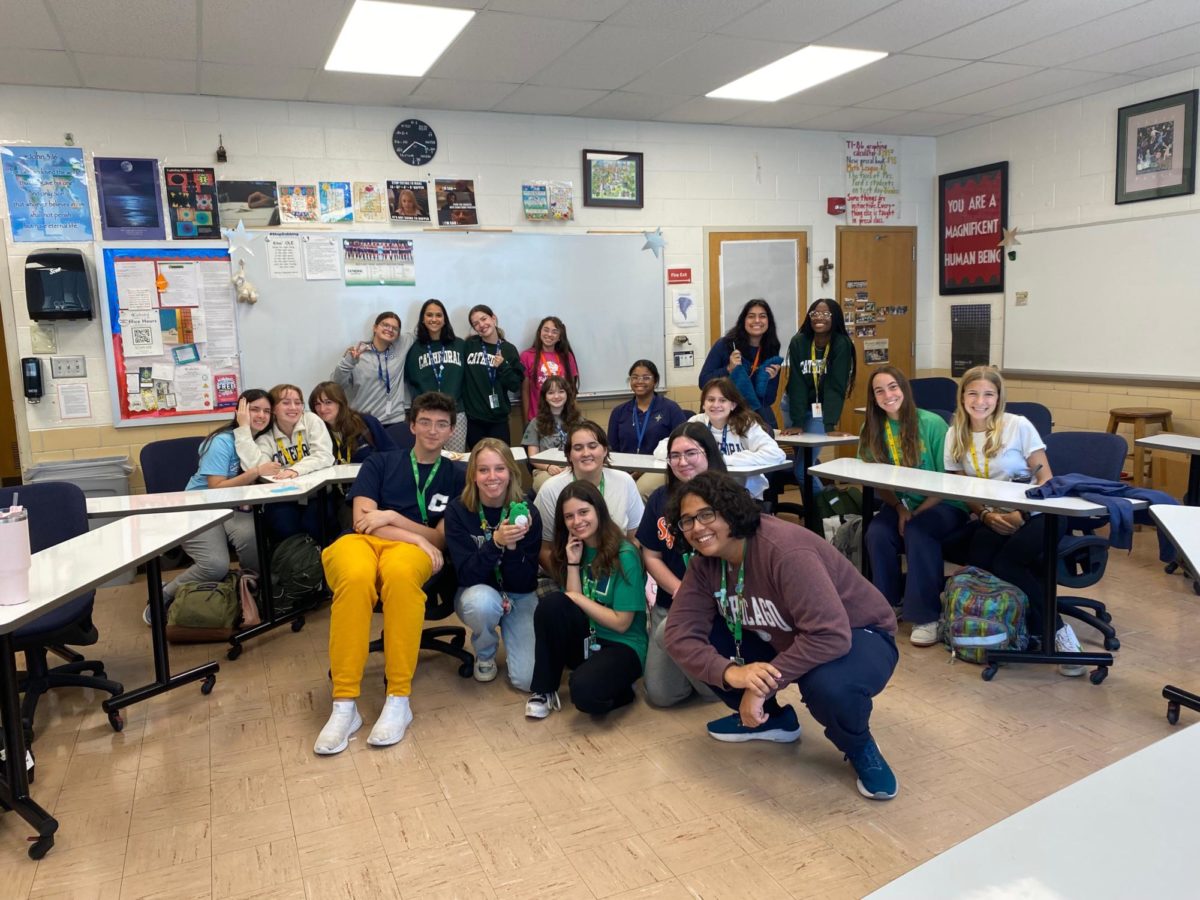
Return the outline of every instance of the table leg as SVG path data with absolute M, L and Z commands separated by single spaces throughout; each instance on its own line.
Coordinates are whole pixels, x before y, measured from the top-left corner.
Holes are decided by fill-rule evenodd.
M 872 573 L 869 555 L 867 551 L 867 532 L 873 517 L 874 509 L 874 487 L 864 484 L 861 485 L 863 505 L 861 531 L 861 571 L 865 578 L 871 581 Z
M 815 507 L 815 491 L 813 485 L 813 479 L 809 472 L 814 463 L 814 449 L 808 445 L 798 448 L 802 456 L 804 470 L 800 485 L 804 506 L 805 524 L 812 531 L 823 536 L 824 534 L 822 524 Z
M 30 798 L 26 759 L 26 748 L 23 723 L 21 719 L 14 645 L 12 633 L 0 635 L 0 715 L 3 723 L 5 759 L 3 767 L 3 780 L 0 784 L 0 801 L 16 812 L 35 829 L 39 837 L 29 848 L 31 858 L 39 859 L 52 847 L 59 822 Z
M 1184 498 L 1184 504 L 1191 506 L 1200 506 L 1200 454 L 1193 453 L 1190 457 L 1187 489 Z
M 281 625 L 291 623 L 293 631 L 299 631 L 305 623 L 304 615 L 309 610 L 295 610 L 277 617 L 274 607 L 270 558 L 270 546 L 267 535 L 268 530 L 265 518 L 265 506 L 260 504 L 253 507 L 256 546 L 258 551 L 260 569 L 259 578 L 259 597 L 264 613 L 261 624 L 237 632 L 230 637 L 229 642 L 231 646 L 226 655 L 229 660 L 236 660 L 241 654 L 245 642 L 254 637 L 272 630 Z
M 1145 437 L 1146 427 L 1144 419 L 1139 418 L 1133 423 L 1134 435 L 1134 445 L 1133 449 L 1135 478 L 1133 483 L 1139 487 L 1146 487 L 1145 466 L 1145 450 L 1138 442 L 1141 438 Z

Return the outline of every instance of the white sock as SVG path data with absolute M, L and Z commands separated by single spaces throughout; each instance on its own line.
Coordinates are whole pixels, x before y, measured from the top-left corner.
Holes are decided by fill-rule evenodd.
M 368 738 L 367 743 L 373 746 L 388 746 L 400 742 L 413 718 L 408 696 L 391 695 L 387 697 L 382 711 Z

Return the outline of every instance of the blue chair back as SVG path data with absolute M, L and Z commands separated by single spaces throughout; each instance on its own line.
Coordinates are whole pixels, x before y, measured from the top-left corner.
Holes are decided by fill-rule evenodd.
M 1006 411 L 1025 417 L 1033 424 L 1043 441 L 1047 441 L 1052 432 L 1053 428 L 1052 415 L 1047 407 L 1040 403 L 1016 401 L 1006 403 Z M 1052 471 L 1058 471 L 1052 466 Z
M 415 438 L 408 423 L 406 422 L 400 422 L 385 426 L 385 431 L 396 445 L 396 449 L 401 451 L 411 449 L 415 444 Z
M 909 383 L 911 387 L 913 400 L 919 408 L 934 410 L 954 410 L 957 405 L 957 397 L 958 385 L 954 379 L 946 377 L 912 378 Z
M 927 409 L 927 411 L 939 415 L 948 425 L 952 422 L 953 416 L 953 411 L 949 409 L 935 408 L 933 409 Z
M 1113 481 L 1119 481 L 1123 465 L 1128 449 L 1125 439 L 1121 436 L 1102 432 L 1055 432 L 1044 437 L 1047 455 L 1051 471 L 1057 475 L 1076 474 Z
M 199 449 L 204 439 L 199 435 L 151 442 L 143 446 L 139 457 L 147 493 L 159 493 L 181 491 L 185 489 L 188 481 L 197 470 L 199 458 Z

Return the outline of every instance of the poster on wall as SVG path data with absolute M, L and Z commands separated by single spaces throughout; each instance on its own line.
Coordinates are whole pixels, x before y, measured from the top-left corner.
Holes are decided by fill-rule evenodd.
M 219 239 L 221 235 L 218 210 L 215 171 L 211 168 L 164 168 L 164 174 L 167 190 L 167 203 L 169 211 L 172 238 L 188 240 L 197 239 Z
M 86 173 L 82 149 L 66 147 L 38 147 L 0 146 L 0 150 L 13 239 L 18 242 L 68 241 L 91 241 L 93 236 Z
M 387 184 L 388 204 L 392 221 L 430 221 L 428 190 L 427 183 L 423 181 L 401 181 L 389 180 Z
M 548 181 L 537 180 L 522 183 L 522 200 L 525 219 L 532 221 L 543 220 L 566 221 L 573 220 L 573 187 L 571 181 Z
M 319 222 L 319 206 L 316 185 L 300 185 L 280 184 L 279 189 L 280 219 L 283 224 L 315 224 Z
M 383 223 L 387 221 L 387 211 L 385 207 L 385 194 L 380 184 L 375 182 L 364 182 L 356 181 L 352 183 L 353 201 L 353 214 L 354 220 L 363 223 Z
M 320 209 L 320 222 L 328 224 L 350 222 L 354 220 L 350 182 L 336 182 L 320 181 L 318 186 Z
M 435 183 L 439 225 L 455 225 L 462 226 L 478 224 L 478 219 L 475 200 L 474 181 L 467 179 L 436 179 Z
M 1007 193 L 1008 165 L 1006 161 L 939 176 L 939 294 L 944 295 L 1004 292 L 1004 249 L 999 245 L 1007 224 Z
M 158 161 L 153 159 L 95 157 L 94 162 L 102 235 L 104 240 L 165 240 L 165 224 L 159 182 Z
M 899 168 L 897 150 L 895 144 L 882 140 L 869 141 L 850 139 L 846 141 L 847 221 L 849 225 L 886 225 L 899 220 Z
M 361 240 L 357 239 L 343 239 L 345 285 L 350 286 L 383 285 L 415 286 L 415 266 L 412 240 L 381 239 Z
M 247 228 L 278 226 L 279 220 L 277 186 L 275 181 L 243 180 L 222 180 L 218 184 L 218 209 L 221 220 L 225 222 L 227 227 L 235 227 L 239 221 Z

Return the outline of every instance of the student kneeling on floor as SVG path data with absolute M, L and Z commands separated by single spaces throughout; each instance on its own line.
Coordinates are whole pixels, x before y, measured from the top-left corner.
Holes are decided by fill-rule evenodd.
M 791 743 L 801 736 L 794 708 L 778 704 L 776 693 L 794 681 L 807 708 L 858 773 L 858 791 L 870 799 L 891 799 L 897 792 L 898 783 L 868 728 L 873 697 L 882 691 L 897 664 L 896 618 L 884 597 L 831 545 L 802 527 L 762 514 L 745 489 L 726 473 L 706 472 L 677 487 L 668 504 L 667 517 L 697 551 L 673 599 L 665 634 L 668 652 L 686 673 L 707 683 L 735 713 L 707 725 L 713 739 L 730 742 L 761 740 Z

